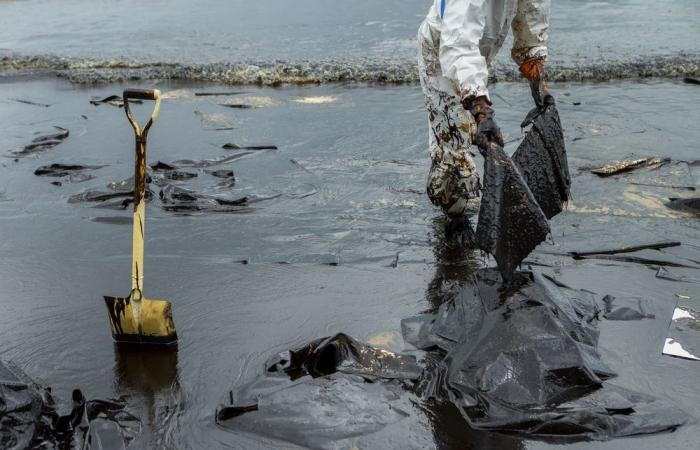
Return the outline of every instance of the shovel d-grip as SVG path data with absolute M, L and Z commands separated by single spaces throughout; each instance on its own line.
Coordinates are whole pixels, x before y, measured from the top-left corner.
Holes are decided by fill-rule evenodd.
M 134 201 L 132 243 L 132 288 L 128 297 L 104 297 L 108 310 L 114 340 L 119 343 L 158 344 L 176 344 L 177 336 L 172 316 L 171 304 L 167 301 L 146 299 L 143 294 L 144 266 L 145 212 L 146 184 L 146 147 L 148 132 L 159 114 L 160 106 L 160 92 L 156 90 L 128 89 L 123 92 L 124 109 L 127 117 L 134 130 L 135 143 Z M 156 101 L 150 118 L 142 129 L 133 116 L 129 104 L 129 99 L 148 100 Z

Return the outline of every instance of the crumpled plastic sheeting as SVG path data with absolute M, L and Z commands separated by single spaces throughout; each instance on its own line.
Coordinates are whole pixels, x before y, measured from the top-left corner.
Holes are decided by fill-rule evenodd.
M 685 413 L 659 400 L 613 386 L 605 381 L 615 375 L 601 359 L 597 349 L 599 334 L 596 323 L 600 311 L 592 294 L 568 288 L 540 274 L 526 272 L 518 273 L 519 285 L 506 292 L 499 291 L 500 279 L 495 269 L 483 269 L 475 275 L 474 283 L 451 301 L 441 306 L 437 312 L 403 320 L 404 339 L 422 349 L 437 350 L 446 356 L 435 362 L 422 381 L 424 395 L 440 398 L 447 395 L 473 428 L 522 435 L 532 438 L 556 438 L 566 440 L 599 440 L 672 430 L 686 422 Z
M 39 388 L 22 372 L 18 368 L 10 366 L 0 362 L 0 449 L 22 449 L 29 448 L 42 425 L 40 421 L 43 407 L 49 398 L 48 393 Z
M 168 185 L 159 192 L 162 208 L 167 211 L 182 212 L 186 213 L 191 212 L 209 212 L 242 213 L 250 212 L 253 210 L 249 205 L 262 201 L 268 200 L 279 197 L 279 194 L 266 197 L 262 197 L 251 195 L 233 199 L 199 193 L 191 190 L 172 185 Z
M 370 435 L 407 417 L 413 408 L 405 393 L 407 384 L 420 377 L 422 370 L 412 355 L 400 355 L 363 344 L 344 334 L 316 340 L 299 349 L 282 352 L 266 363 L 265 374 L 256 380 L 230 392 L 226 402 L 217 412 L 217 424 L 228 429 L 258 434 L 315 449 L 339 448 L 340 444 L 354 438 Z
M 78 389 L 73 392 L 73 407 L 69 415 L 59 415 L 49 390 L 43 388 L 35 383 L 20 369 L 13 365 L 0 361 L 0 448 L 15 450 L 39 448 L 51 449 L 56 448 L 89 450 L 124 449 L 140 430 L 140 421 L 125 410 L 123 402 L 118 401 L 86 400 Z
M 561 212 L 565 203 L 569 200 L 571 181 L 561 122 L 555 104 L 550 104 L 534 121 L 532 126 L 516 151 L 513 155 L 512 159 L 522 174 L 541 209 L 549 220 Z
M 535 247 L 545 240 L 550 231 L 547 219 L 521 174 L 503 148 L 497 145 L 491 145 L 485 157 L 482 196 L 476 234 L 476 241 L 480 249 L 494 256 L 503 278 L 508 281 L 516 269 Z

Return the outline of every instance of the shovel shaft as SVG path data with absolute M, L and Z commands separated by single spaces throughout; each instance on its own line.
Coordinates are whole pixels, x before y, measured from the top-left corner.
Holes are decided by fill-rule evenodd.
M 143 280 L 145 225 L 146 170 L 146 152 L 148 131 L 159 114 L 160 104 L 160 92 L 156 90 L 132 90 L 126 89 L 123 94 L 124 107 L 127 117 L 134 130 L 135 136 L 135 157 L 133 231 L 132 238 L 133 245 L 132 250 L 132 289 L 143 293 Z M 141 129 L 140 125 L 136 122 L 131 113 L 128 98 L 151 100 L 155 101 L 154 109 L 150 118 L 146 125 Z
M 143 280 L 145 225 L 145 166 L 146 142 L 136 142 L 136 158 L 134 182 L 134 201 L 133 222 L 132 245 L 132 290 L 137 289 L 143 293 Z

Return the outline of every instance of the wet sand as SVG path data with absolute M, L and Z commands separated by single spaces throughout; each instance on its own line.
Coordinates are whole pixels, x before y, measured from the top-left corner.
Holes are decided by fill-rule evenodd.
M 129 285 L 131 227 L 94 221 L 98 217 L 129 217 L 129 211 L 112 211 L 66 202 L 70 196 L 132 175 L 133 139 L 122 110 L 109 105 L 91 106 L 89 99 L 120 93 L 124 85 L 78 87 L 56 79 L 5 78 L 0 86 L 1 151 L 6 155 L 58 126 L 70 129 L 70 137 L 52 149 L 14 161 L 11 157 L 0 160 L 0 290 L 4 298 L 0 320 L 0 354 L 55 390 L 56 397 L 67 400 L 76 386 L 92 399 L 128 395 L 131 410 L 144 421 L 144 429 L 133 447 L 206 448 L 296 448 L 289 444 L 226 432 L 214 424 L 214 410 L 232 385 L 254 376 L 266 359 L 277 352 L 338 331 L 395 350 L 404 350 L 399 320 L 439 305 L 451 288 L 465 282 L 474 267 L 492 263 L 480 255 L 446 249 L 439 215 L 423 192 L 428 167 L 426 121 L 421 92 L 417 86 L 331 85 L 317 87 L 243 88 L 244 94 L 227 97 L 195 97 L 194 91 L 232 91 L 230 86 L 160 83 L 167 99 L 149 138 L 149 162 L 222 157 L 233 153 L 222 144 L 279 146 L 211 169 L 232 169 L 237 177 L 234 188 L 217 189 L 218 179 L 196 168 L 198 176 L 179 185 L 212 195 L 278 197 L 253 204 L 247 214 L 201 213 L 187 216 L 162 210 L 155 198 L 147 210 L 145 288 L 148 296 L 171 300 L 180 341 L 178 353 L 158 357 L 118 353 L 112 344 L 102 295 L 126 295 Z M 573 204 L 552 222 L 552 242 L 541 245 L 527 260 L 572 286 L 618 297 L 640 297 L 647 302 L 657 319 L 628 322 L 602 321 L 600 345 L 604 360 L 621 375 L 613 383 L 669 400 L 695 418 L 700 417 L 700 398 L 693 375 L 698 369 L 692 362 L 661 356 L 661 347 L 678 294 L 700 299 L 700 285 L 658 279 L 647 265 L 596 259 L 577 261 L 561 253 L 668 240 L 682 241 L 682 247 L 634 254 L 697 266 L 700 259 L 699 219 L 664 207 L 664 198 L 695 195 L 691 190 L 630 184 L 654 179 L 634 173 L 613 179 L 602 179 L 579 169 L 614 159 L 656 156 L 682 160 L 697 160 L 699 90 L 696 86 L 670 81 L 553 84 L 565 130 L 573 180 Z M 416 403 L 410 417 L 375 435 L 358 439 L 358 448 L 550 448 L 558 445 L 469 431 L 457 412 L 448 406 Z M 512 154 L 521 135 L 518 125 L 531 105 L 525 84 L 499 82 L 492 90 L 499 121 Z M 566 448 L 693 448 L 700 435 L 696 420 L 672 434 L 599 443 L 578 443 Z M 54 186 L 51 179 L 33 175 L 34 169 L 53 162 L 108 166 L 91 172 L 96 179 Z M 698 188 L 700 168 L 665 172 L 661 181 Z M 249 104 L 254 108 L 230 109 L 218 105 L 228 101 Z M 673 268 L 678 272 L 699 279 L 698 269 Z M 44 107 L 17 102 L 18 98 L 51 105 Z

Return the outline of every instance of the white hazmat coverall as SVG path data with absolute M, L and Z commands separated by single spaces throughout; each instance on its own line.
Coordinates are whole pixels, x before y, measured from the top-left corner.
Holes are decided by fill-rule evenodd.
M 480 186 L 477 172 L 469 150 L 476 134 L 476 124 L 473 117 L 462 105 L 462 99 L 488 95 L 488 68 L 512 27 L 514 39 L 511 55 L 517 65 L 535 58 L 547 58 L 546 42 L 549 18 L 550 0 L 435 0 L 419 30 L 419 73 L 429 115 L 429 141 L 432 164 L 428 178 L 427 191 L 432 203 L 441 207 L 450 216 L 462 216 L 468 200 L 479 196 Z

